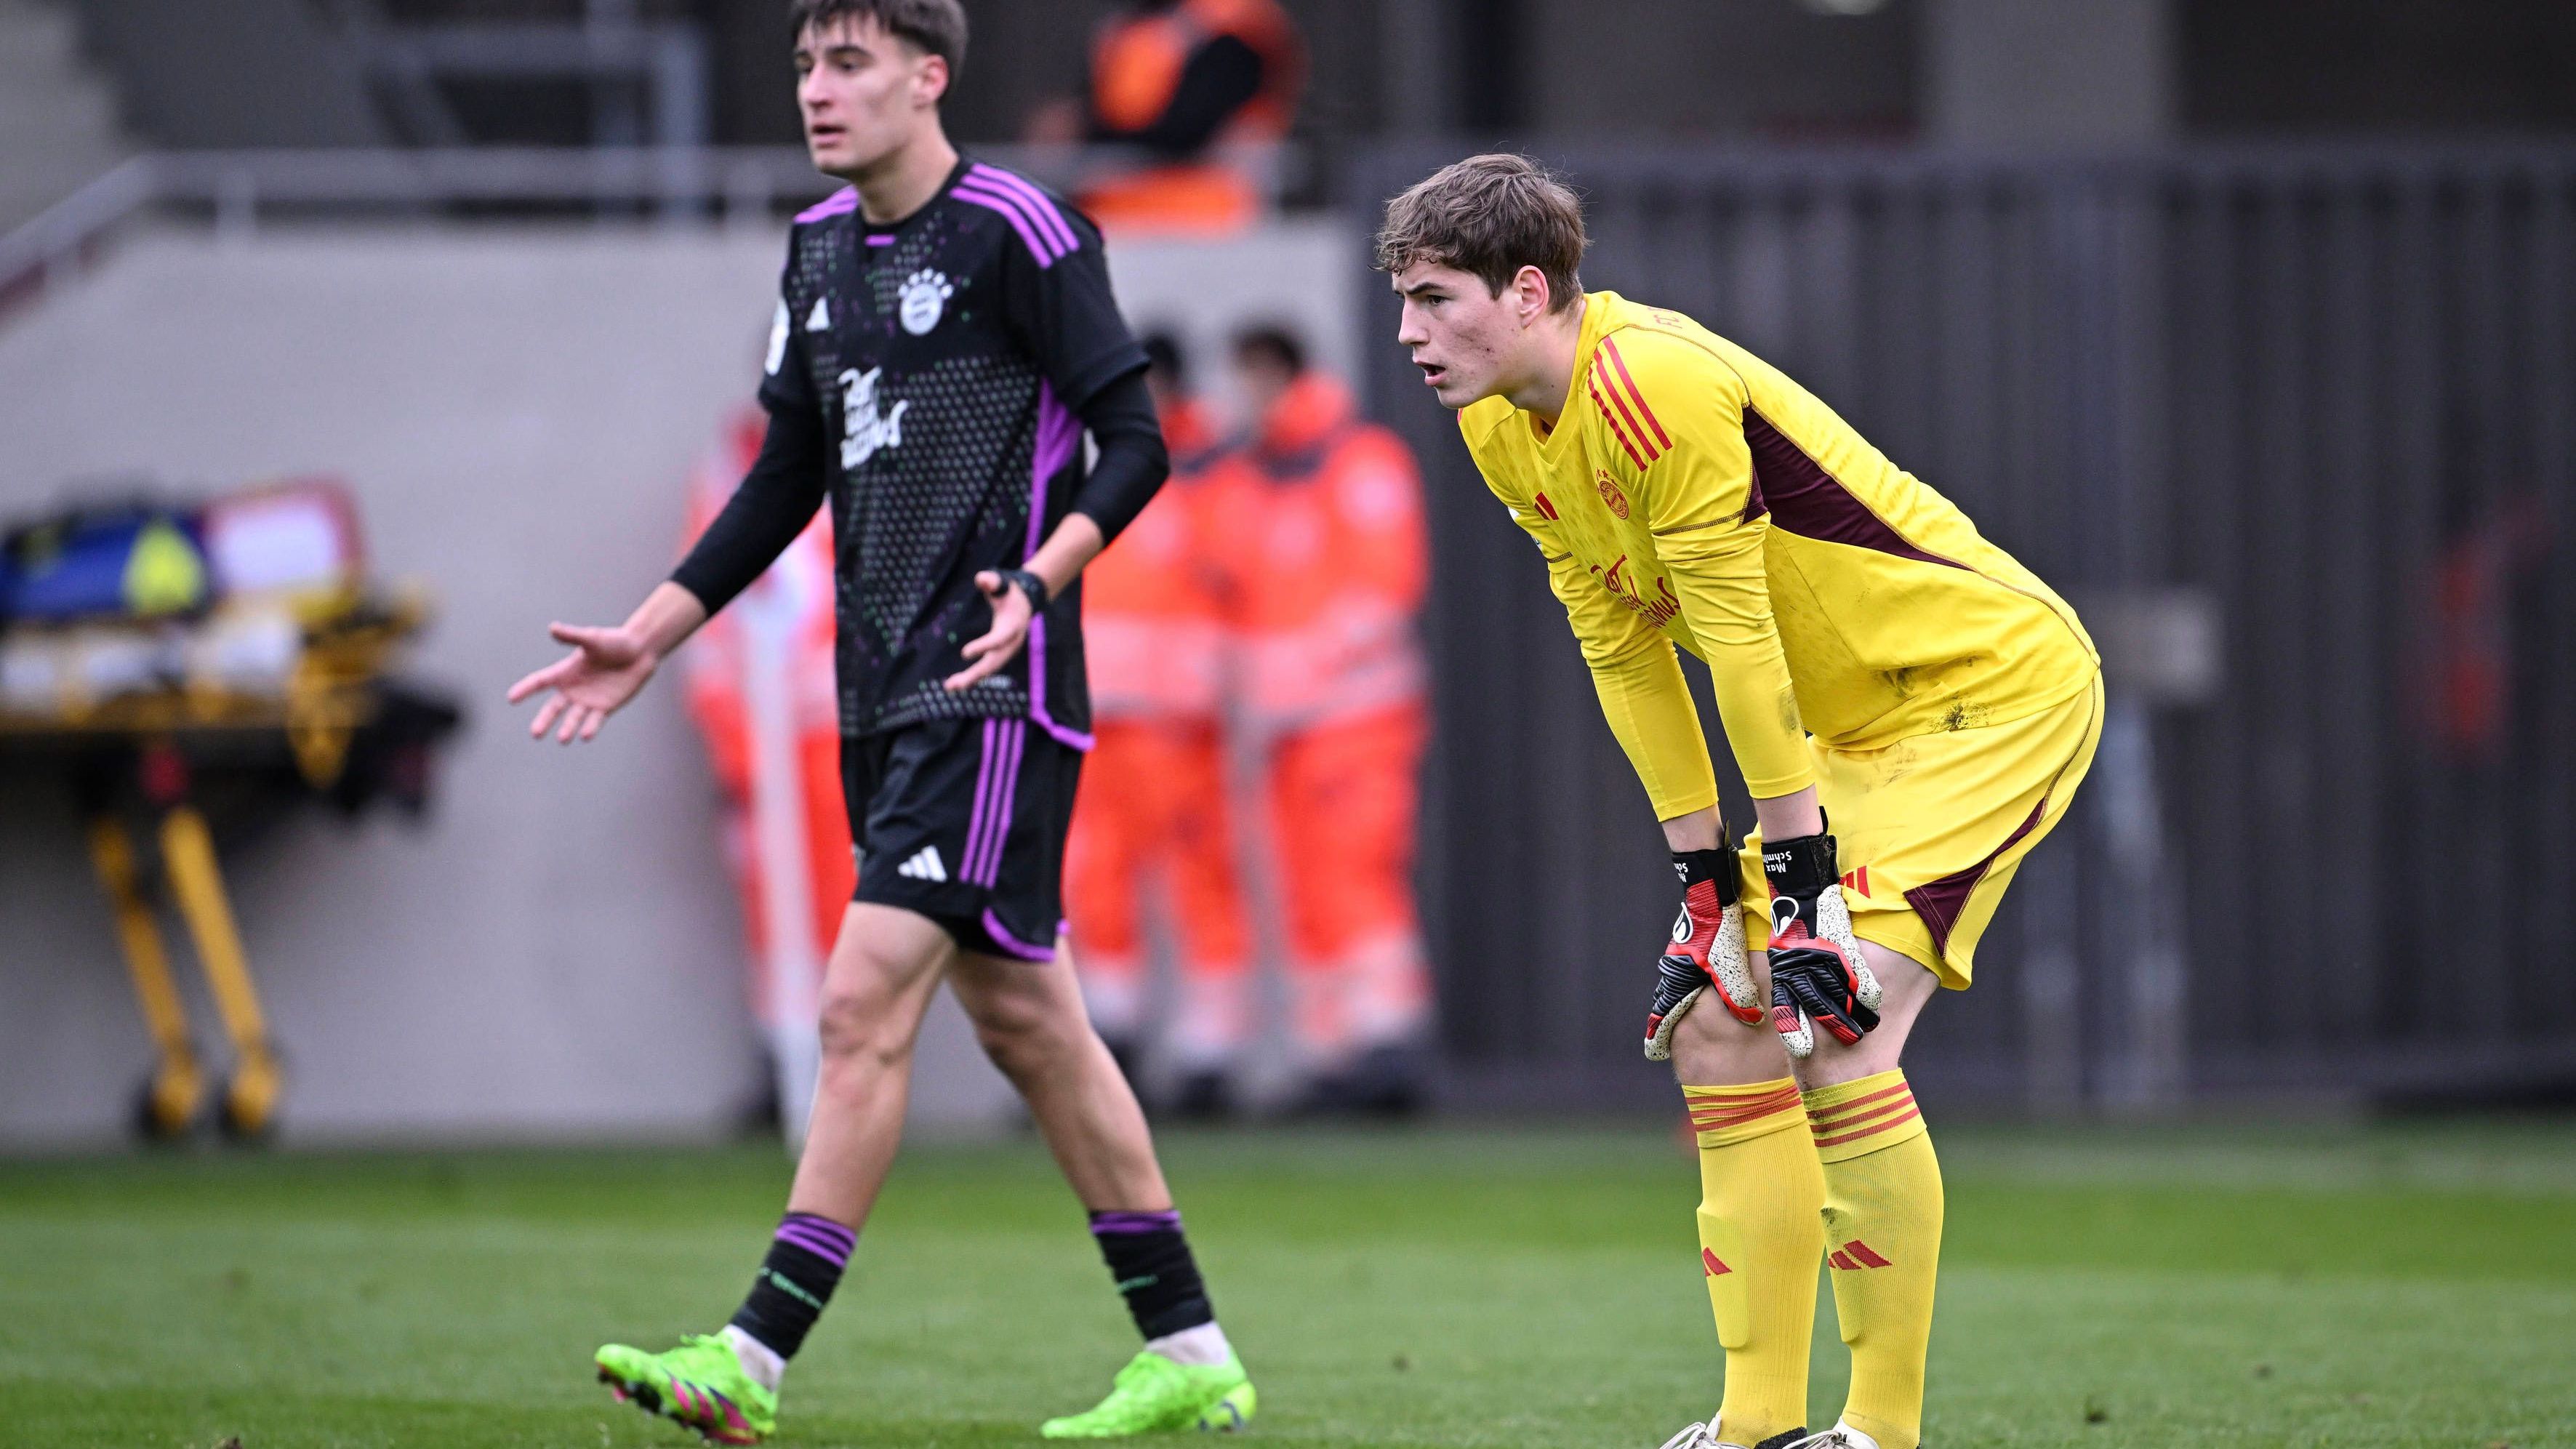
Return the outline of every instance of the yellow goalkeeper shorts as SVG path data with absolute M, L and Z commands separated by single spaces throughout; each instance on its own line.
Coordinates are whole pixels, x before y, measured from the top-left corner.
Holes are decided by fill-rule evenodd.
M 2000 724 L 1920 735 L 1867 751 L 1837 749 L 1810 738 L 1819 798 L 1837 842 L 1837 863 L 1855 936 L 1929 965 L 1946 988 L 1964 989 L 1971 984 L 1975 949 L 2020 861 L 2061 819 L 2093 759 L 2102 727 L 2103 690 L 2098 674 L 2088 689 L 2044 711 Z M 1757 831 L 1740 856 L 1749 949 L 1767 948 L 1767 900 Z

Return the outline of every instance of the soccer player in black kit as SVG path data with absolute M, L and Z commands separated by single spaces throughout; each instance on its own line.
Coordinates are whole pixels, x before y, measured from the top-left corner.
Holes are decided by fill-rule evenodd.
M 818 168 L 853 184 L 796 218 L 759 396 L 770 416 L 761 455 L 695 549 L 621 626 L 552 628 L 572 653 L 515 685 L 512 702 L 544 694 L 531 734 L 585 742 L 650 679 L 660 660 L 769 565 L 827 501 L 835 528 L 843 777 L 862 877 L 827 967 L 821 1013 L 822 1073 L 787 1210 L 744 1303 L 722 1330 L 658 1354 L 614 1344 L 598 1351 L 599 1376 L 620 1396 L 727 1443 L 755 1443 L 774 1429 L 779 1378 L 834 1289 L 897 1149 L 918 1025 L 938 982 L 948 980 L 993 1061 L 1016 1086 L 1074 1190 L 1146 1344 L 1095 1408 L 1042 1426 L 1053 1439 L 1239 1425 L 1255 1410 L 1254 1389 L 1215 1319 L 1133 1093 L 1089 1023 L 1060 937 L 1059 870 L 1088 724 L 1077 576 L 1160 487 L 1168 462 L 1143 374 L 1146 357 L 1117 314 L 1096 229 L 1072 207 L 1015 172 L 959 158 L 937 112 L 965 50 L 966 20 L 957 0 L 795 0 L 788 6 L 808 148 Z

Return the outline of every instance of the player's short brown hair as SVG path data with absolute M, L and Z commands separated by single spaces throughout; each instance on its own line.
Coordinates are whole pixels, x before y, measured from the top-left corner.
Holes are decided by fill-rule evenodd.
M 1579 197 L 1561 179 L 1528 157 L 1507 152 L 1476 155 L 1446 166 L 1389 201 L 1375 243 L 1375 265 L 1392 274 L 1423 260 L 1478 275 L 1496 297 L 1523 266 L 1537 266 L 1548 283 L 1551 312 L 1571 307 L 1582 296 L 1578 265 L 1588 244 Z
M 952 86 L 962 66 L 968 38 L 968 21 L 960 0 L 789 0 L 788 15 L 791 36 L 801 38 L 812 28 L 838 21 L 874 21 L 882 30 L 927 54 L 942 58 L 950 73 Z

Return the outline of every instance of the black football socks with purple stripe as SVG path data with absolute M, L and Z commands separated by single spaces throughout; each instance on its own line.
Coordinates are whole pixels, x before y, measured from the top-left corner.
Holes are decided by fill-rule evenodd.
M 855 1229 L 813 1214 L 790 1211 L 782 1218 L 764 1261 L 743 1304 L 731 1318 L 731 1326 L 773 1352 L 782 1362 L 793 1357 L 834 1292 L 855 1244 Z
M 1183 1230 L 1177 1209 L 1149 1211 L 1103 1211 L 1090 1213 L 1090 1225 L 1108 1268 L 1140 1332 L 1150 1344 L 1212 1323 L 1215 1316 Z
M 1176 1209 L 1091 1212 L 1090 1226 L 1113 1278 L 1147 1347 L 1182 1362 L 1219 1362 L 1230 1356 Z M 747 1339 L 775 1359 L 759 1363 L 769 1381 L 800 1348 L 837 1286 L 855 1244 L 855 1230 L 814 1214 L 790 1212 L 782 1219 L 748 1295 L 730 1321 L 728 1337 Z M 736 1343 L 747 1359 L 763 1357 Z

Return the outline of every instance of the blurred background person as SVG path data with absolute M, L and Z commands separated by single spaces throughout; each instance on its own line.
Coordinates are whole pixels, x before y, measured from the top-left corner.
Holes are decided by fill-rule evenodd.
M 1308 365 L 1303 342 L 1283 326 L 1244 329 L 1232 343 L 1233 374 L 1250 423 L 1246 444 L 1218 466 L 1229 607 L 1242 645 L 1240 715 L 1251 732 L 1261 768 L 1286 938 L 1293 1035 L 1306 1078 L 1302 1110 L 1404 1112 L 1420 1105 L 1432 1001 L 1412 883 L 1420 755 L 1428 732 L 1424 663 L 1414 628 L 1427 586 L 1428 563 L 1419 474 L 1411 451 L 1388 429 L 1360 419 L 1348 386 Z
M 819 1066 L 818 1007 L 822 970 L 857 878 L 841 783 L 834 650 L 833 532 L 828 510 L 821 510 L 773 565 L 698 633 L 698 647 L 681 655 L 686 709 L 703 739 L 723 803 L 720 822 L 724 853 L 738 888 L 747 938 L 749 1000 L 770 1056 L 775 1097 L 756 1116 L 775 1115 L 790 1145 L 801 1143 Z M 691 472 L 684 551 L 706 531 L 759 454 L 767 420 L 762 408 L 745 404 L 730 419 Z
M 1218 456 L 1215 430 L 1190 390 L 1184 357 L 1172 336 L 1146 337 L 1147 376 L 1172 460 L 1171 479 L 1120 540 L 1087 570 L 1084 614 L 1097 744 L 1085 766 L 1067 851 L 1067 915 L 1091 1018 L 1132 1079 L 1148 1045 L 1167 1050 L 1178 1079 L 1173 1105 L 1185 1115 L 1219 1115 L 1231 1105 L 1226 1072 L 1245 1042 L 1251 1021 L 1252 942 L 1238 869 L 1228 778 L 1223 691 L 1224 628 L 1217 591 L 1219 546 L 1204 478 Z M 1168 1036 L 1148 1043 L 1145 907 L 1148 894 L 1158 895 L 1178 945 L 1179 1001 Z
M 1085 99 L 1077 106 L 1060 102 L 1042 109 L 1031 127 L 1033 139 L 1088 142 L 1135 148 L 1148 158 L 1140 167 L 1103 176 L 1085 187 L 1079 200 L 1100 225 L 1114 230 L 1194 234 L 1237 233 L 1260 219 L 1266 186 L 1245 168 L 1261 160 L 1247 149 L 1283 141 L 1295 117 L 1305 73 L 1304 50 L 1294 22 L 1274 0 L 1135 0 L 1099 24 L 1090 50 Z

